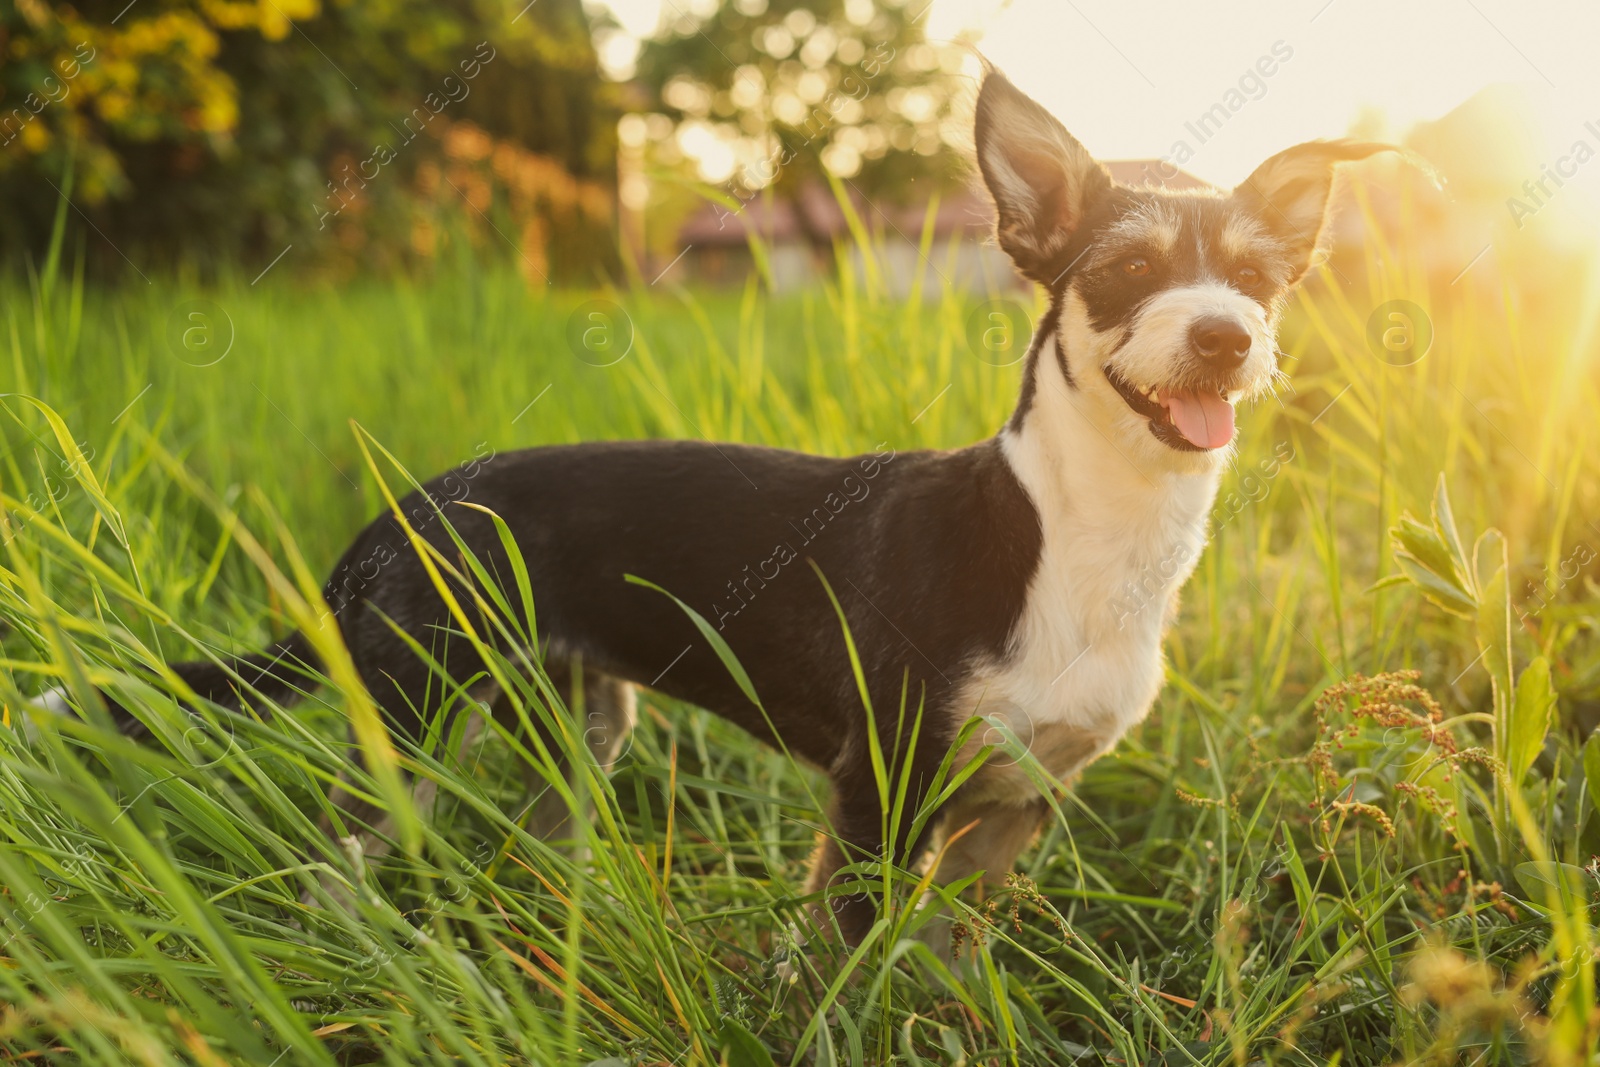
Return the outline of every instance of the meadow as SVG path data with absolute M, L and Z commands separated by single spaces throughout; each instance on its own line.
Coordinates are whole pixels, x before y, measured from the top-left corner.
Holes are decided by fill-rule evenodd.
M 968 318 L 984 293 L 894 298 L 872 265 L 841 255 L 837 277 L 796 294 L 628 282 L 604 291 L 554 290 L 464 253 L 419 276 L 323 283 L 284 263 L 259 281 L 168 274 L 111 285 L 85 281 L 69 250 L 0 281 L 4 372 L 0 602 L 0 1059 L 95 1064 L 1187 1064 L 1592 1063 L 1600 1037 L 1589 907 L 1600 887 L 1600 746 L 1586 742 L 1600 718 L 1597 449 L 1596 293 L 1585 271 L 1443 277 L 1402 254 L 1404 233 L 1322 268 L 1289 312 L 1280 339 L 1289 385 L 1246 413 L 1206 549 L 1167 644 L 1168 683 L 1148 720 L 1058 797 L 1057 816 L 989 901 L 957 900 L 970 960 L 952 972 L 909 936 L 923 920 L 917 873 L 865 869 L 890 906 L 857 952 L 794 945 L 807 857 L 822 821 L 819 776 L 700 711 L 647 695 L 635 739 L 610 778 L 586 766 L 567 799 L 596 808 L 577 849 L 554 848 L 525 832 L 519 764 L 549 759 L 517 738 L 494 738 L 456 758 L 444 737 L 410 749 L 372 732 L 370 703 L 336 660 L 314 702 L 235 718 L 177 705 L 163 663 L 259 646 L 315 613 L 318 584 L 348 540 L 407 481 L 492 451 L 586 439 L 701 436 L 841 454 L 962 445 L 996 432 L 1013 405 L 1019 372 L 970 350 Z M 402 849 L 371 863 L 317 830 L 336 776 L 397 804 L 396 765 L 440 785 L 432 818 L 403 820 Z M 50 685 L 106 685 L 158 728 L 149 746 L 112 736 L 99 719 L 22 728 L 26 697 Z M 615 363 L 576 350 L 569 322 L 595 299 L 623 309 L 633 346 Z M 1369 342 L 1369 320 L 1397 298 L 1425 311 L 1432 343 L 1397 354 Z M 369 772 L 355 764 L 346 721 L 362 726 Z M 554 701 L 537 683 L 525 693 L 531 716 Z

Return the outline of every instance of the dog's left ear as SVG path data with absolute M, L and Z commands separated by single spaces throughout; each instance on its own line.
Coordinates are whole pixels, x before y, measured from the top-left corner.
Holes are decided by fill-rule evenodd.
M 1025 276 L 1049 286 L 1066 264 L 1057 263 L 1095 198 L 1111 188 L 1110 176 L 1049 112 L 1015 87 L 1003 74 L 992 70 L 986 75 L 977 102 L 974 131 L 977 162 L 996 206 L 998 242 Z
M 1263 223 L 1289 245 L 1294 262 L 1294 281 L 1298 281 L 1310 267 L 1323 242 L 1337 164 L 1359 160 L 1384 151 L 1402 151 L 1394 146 L 1382 143 L 1336 140 L 1308 142 L 1288 149 L 1266 160 L 1232 193 L 1235 199 L 1256 213 Z

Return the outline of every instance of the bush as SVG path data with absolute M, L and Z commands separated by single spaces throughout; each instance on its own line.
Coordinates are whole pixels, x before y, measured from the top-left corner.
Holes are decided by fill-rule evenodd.
M 21 0 L 0 18 L 0 238 L 9 252 L 41 250 L 63 193 L 99 232 L 86 246 L 100 261 L 149 265 L 164 259 L 265 263 L 289 244 L 320 261 L 379 265 L 435 250 L 445 210 L 489 242 L 514 241 L 530 265 L 544 261 L 547 241 L 567 241 L 574 270 L 592 267 L 608 242 L 582 239 L 609 225 L 616 115 L 599 73 L 581 0 L 542 0 L 521 13 L 483 0 L 353 2 L 349 0 L 125 0 L 74 6 Z M 472 189 L 437 179 L 470 163 L 481 172 Z M 451 144 L 489 147 L 471 159 L 445 151 Z

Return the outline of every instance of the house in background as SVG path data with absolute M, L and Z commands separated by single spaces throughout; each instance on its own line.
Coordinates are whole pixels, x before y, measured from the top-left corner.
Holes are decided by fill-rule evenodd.
M 866 268 L 843 206 L 825 184 L 807 184 L 791 199 L 759 194 L 734 209 L 707 200 L 678 229 L 678 258 L 656 263 L 647 275 L 729 284 L 742 283 L 755 268 L 750 235 L 756 235 L 769 252 L 774 288 L 780 292 L 801 288 L 835 272 L 841 250 L 858 274 Z M 904 297 L 920 279 L 924 295 L 937 295 L 946 284 L 958 291 L 1003 291 L 1028 287 L 993 241 L 994 212 L 988 197 L 974 191 L 961 190 L 940 196 L 930 218 L 931 200 L 906 205 L 873 201 L 852 190 L 847 199 L 860 224 L 872 235 L 875 261 L 891 294 Z M 1181 190 L 1207 187 L 1201 180 L 1157 159 L 1108 162 L 1113 178 L 1124 184 Z M 926 257 L 920 249 L 926 228 L 933 232 Z

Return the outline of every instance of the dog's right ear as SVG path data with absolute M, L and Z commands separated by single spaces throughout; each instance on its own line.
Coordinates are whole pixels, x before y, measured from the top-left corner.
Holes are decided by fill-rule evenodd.
M 1058 120 L 999 73 L 992 71 L 986 75 L 977 102 L 974 132 L 977 162 L 997 209 L 997 240 L 1024 275 L 1049 286 L 1067 264 L 1059 260 L 1093 200 L 1112 186 L 1109 175 Z

